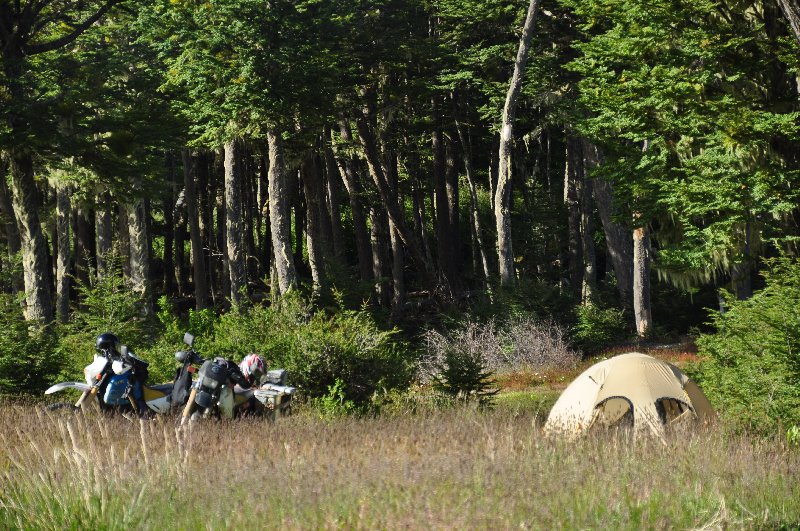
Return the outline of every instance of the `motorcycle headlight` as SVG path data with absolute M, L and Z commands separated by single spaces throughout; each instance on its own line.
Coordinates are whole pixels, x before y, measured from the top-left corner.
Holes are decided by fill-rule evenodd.
M 213 390 L 220 386 L 218 381 L 212 378 L 204 377 L 200 382 L 199 388 L 205 388 Z
M 115 360 L 112 364 L 112 369 L 115 374 L 120 375 L 124 374 L 131 369 L 131 365 L 124 364 L 121 360 Z

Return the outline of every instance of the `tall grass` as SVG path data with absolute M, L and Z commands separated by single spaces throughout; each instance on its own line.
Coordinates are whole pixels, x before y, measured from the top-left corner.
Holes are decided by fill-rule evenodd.
M 800 451 L 770 440 L 728 435 L 722 428 L 668 441 L 666 445 L 611 435 L 570 442 L 542 437 L 537 416 L 506 408 L 484 414 L 468 408 L 376 419 L 348 418 L 325 421 L 302 415 L 267 424 L 260 421 L 210 422 L 176 432 L 174 418 L 145 422 L 77 415 L 59 416 L 37 412 L 36 408 L 6 405 L 0 413 L 0 528 L 49 529 L 80 528 L 125 529 L 214 529 L 226 527 L 263 528 L 281 525 L 291 528 L 448 528 L 603 528 L 790 527 L 800 524 Z

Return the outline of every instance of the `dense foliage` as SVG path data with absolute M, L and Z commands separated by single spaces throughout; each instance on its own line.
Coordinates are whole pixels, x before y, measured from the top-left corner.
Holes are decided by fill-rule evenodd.
M 37 392 L 56 376 L 78 378 L 98 332 L 113 330 L 138 354 L 150 360 L 153 379 L 170 379 L 183 331 L 193 331 L 204 354 L 237 358 L 254 351 L 288 370 L 304 392 L 329 404 L 361 403 L 409 384 L 421 360 L 434 360 L 433 379 L 473 355 L 475 374 L 571 360 L 629 340 L 671 340 L 695 330 L 720 329 L 701 341 L 711 358 L 703 379 L 717 403 L 737 413 L 732 397 L 767 388 L 769 399 L 751 410 L 747 422 L 758 430 L 779 418 L 796 419 L 792 357 L 771 325 L 737 332 L 750 319 L 777 319 L 779 304 L 789 305 L 793 273 L 782 261 L 761 293 L 763 264 L 778 255 L 796 260 L 800 238 L 800 36 L 791 23 L 797 0 L 766 3 L 748 0 L 546 0 L 529 4 L 502 0 L 271 0 L 148 1 L 0 2 L 0 387 Z M 708 324 L 705 313 L 725 290 L 727 313 Z M 436 337 L 442 351 L 426 350 L 420 337 Z M 751 380 L 732 375 L 759 368 Z
M 697 369 L 697 377 L 714 405 L 741 427 L 761 432 L 772 432 L 775 427 L 789 428 L 800 423 L 800 264 L 797 260 L 783 258 L 770 262 L 770 270 L 764 272 L 766 287 L 747 301 L 738 301 L 727 295 L 725 314 L 713 314 L 713 320 L 718 332 L 699 338 L 700 354 L 709 357 Z

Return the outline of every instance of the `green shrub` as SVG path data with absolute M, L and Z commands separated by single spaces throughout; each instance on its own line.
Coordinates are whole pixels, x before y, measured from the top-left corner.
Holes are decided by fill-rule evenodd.
M 459 400 L 470 401 L 475 401 L 482 406 L 488 406 L 492 404 L 494 397 L 499 391 L 491 377 L 491 373 L 480 353 L 455 349 L 450 348 L 446 351 L 440 367 L 434 378 L 434 388 L 438 391 Z
M 626 338 L 629 332 L 625 316 L 622 310 L 614 308 L 606 308 L 593 304 L 587 304 L 578 306 L 576 313 L 576 323 L 573 328 L 573 338 L 576 344 L 586 352 L 593 352 L 610 343 Z
M 0 292 L 0 367 L 0 393 L 27 393 L 38 394 L 52 384 L 63 365 L 62 360 L 56 353 L 54 349 L 56 342 L 55 334 L 51 331 L 25 321 L 20 304 L 14 297 Z
M 77 288 L 81 298 L 81 307 L 72 313 L 72 321 L 60 327 L 57 352 L 64 362 L 61 378 L 66 379 L 83 378 L 82 370 L 91 361 L 95 351 L 95 340 L 100 333 L 111 332 L 118 336 L 121 342 L 131 348 L 138 356 L 140 350 L 146 347 L 152 339 L 153 333 L 152 326 L 142 317 L 141 300 L 136 293 L 129 289 L 119 270 L 117 268 L 99 279 L 94 279 L 88 284 L 78 284 Z
M 281 367 L 289 371 L 290 383 L 299 387 L 305 396 L 312 398 L 326 395 L 330 386 L 341 380 L 344 396 L 358 404 L 366 403 L 377 389 L 404 387 L 410 381 L 413 363 L 407 348 L 398 338 L 395 330 L 381 330 L 369 314 L 362 311 L 340 310 L 332 314 L 322 311 L 316 311 L 298 295 L 289 295 L 271 306 L 255 305 L 247 309 L 222 315 L 213 327 L 213 334 L 209 337 L 198 336 L 197 349 L 203 356 L 223 356 L 237 361 L 250 352 L 260 353 L 271 368 Z
M 763 433 L 773 432 L 780 427 L 800 424 L 800 262 L 782 258 L 769 262 L 769 271 L 765 272 L 766 287 L 748 300 L 740 301 L 726 293 L 727 310 L 724 314 L 712 313 L 712 320 L 717 330 L 716 334 L 703 335 L 697 341 L 700 355 L 709 358 L 690 372 L 698 381 L 714 405 L 741 427 Z
M 315 398 L 310 401 L 311 406 L 316 412 L 320 418 L 327 419 L 331 419 L 348 414 L 353 413 L 356 409 L 354 402 L 346 399 L 344 392 L 344 385 L 342 381 L 337 378 L 334 384 L 328 387 L 328 391 L 325 395 Z

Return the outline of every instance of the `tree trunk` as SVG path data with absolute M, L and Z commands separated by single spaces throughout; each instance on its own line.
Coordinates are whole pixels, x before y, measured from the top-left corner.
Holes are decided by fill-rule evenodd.
M 29 154 L 12 152 L 10 157 L 12 193 L 12 201 L 20 237 L 22 256 L 26 306 L 25 315 L 27 320 L 49 323 L 54 320 L 54 311 L 51 298 L 50 277 L 47 247 L 38 215 L 39 201 L 34 179 L 32 158 Z
M 366 119 L 360 117 L 357 121 L 358 131 L 367 162 L 369 172 L 378 190 L 379 196 L 389 218 L 396 227 L 404 244 L 408 249 L 415 261 L 423 266 L 426 273 L 432 270 L 431 266 L 427 261 L 414 240 L 413 236 L 404 223 L 402 213 L 397 205 L 391 199 L 390 189 L 381 166 L 375 137 Z
M 633 249 L 629 231 L 622 225 L 613 221 L 613 191 L 612 184 L 604 179 L 592 179 L 592 186 L 593 192 L 605 237 L 608 256 L 615 274 L 617 288 L 624 306 L 630 307 L 633 284 Z M 590 166 L 599 165 L 599 155 L 596 147 L 588 144 L 584 146 L 584 153 Z
M 273 289 L 277 288 L 278 295 L 283 295 L 295 287 L 297 283 L 295 267 L 293 259 L 291 241 L 291 220 L 289 204 L 290 192 L 288 188 L 283 159 L 283 147 L 280 132 L 270 129 L 267 134 L 269 149 L 269 206 L 271 235 L 277 281 L 277 286 L 273 285 Z
M 325 158 L 326 194 L 332 234 L 333 256 L 340 265 L 344 265 L 346 250 L 344 242 L 344 233 L 341 216 L 341 195 L 342 181 L 331 146 L 331 133 L 330 128 L 326 126 L 323 137 L 323 146 Z
M 4 231 L 8 248 L 8 256 L 11 269 L 11 284 L 12 292 L 15 294 L 24 292 L 24 284 L 23 275 L 19 273 L 16 266 L 17 262 L 17 256 L 21 249 L 20 234 L 15 220 L 15 216 L 10 192 L 7 185 L 6 173 L 8 166 L 7 162 L 4 158 L 0 160 L 0 214 L 2 214 Z
M 56 309 L 58 321 L 65 324 L 69 318 L 69 306 L 70 278 L 69 273 L 71 256 L 70 241 L 70 190 L 64 183 L 56 183 L 57 190 L 56 213 L 57 252 L 56 269 Z
M 97 273 L 98 278 L 102 278 L 111 273 L 113 256 L 113 231 L 111 211 L 109 209 L 113 202 L 111 196 L 107 191 L 97 195 L 95 209 L 95 222 Z
M 633 300 L 636 329 L 639 337 L 645 337 L 652 326 L 652 316 L 650 300 L 650 276 L 651 254 L 649 229 L 645 226 L 641 226 L 633 230 Z
M 207 171 L 207 167 L 201 169 L 199 165 L 205 163 L 187 149 L 183 149 L 182 153 L 184 172 L 184 193 L 191 243 L 193 280 L 195 305 L 198 310 L 208 307 L 208 294 L 206 264 L 200 227 L 200 218 L 198 210 L 197 191 L 195 180 L 199 171 Z
M 258 204 L 259 218 L 258 232 L 261 239 L 258 253 L 261 273 L 259 278 L 265 278 L 272 275 L 272 234 L 269 223 L 269 164 L 265 157 L 261 157 L 261 164 L 260 175 L 258 181 Z
M 786 19 L 793 35 L 799 46 L 800 44 L 800 3 L 796 0 L 778 0 L 778 3 Z
M 386 212 L 381 206 L 377 205 L 370 210 L 371 245 L 372 251 L 373 277 L 375 280 L 375 291 L 378 298 L 378 303 L 384 307 L 389 307 L 391 303 L 391 295 L 387 279 L 387 270 L 388 254 L 387 237 L 389 229 Z
M 238 145 L 234 139 L 225 143 L 224 148 L 225 193 L 226 247 L 227 252 L 226 256 L 230 278 L 230 290 L 229 294 L 231 303 L 234 307 L 239 307 L 246 303 L 247 293 L 246 255 L 243 235 L 242 210 L 242 175 L 241 162 L 238 151 Z
M 540 0 L 530 0 L 517 55 L 511 82 L 507 94 L 501 121 L 501 133 L 498 160 L 498 180 L 494 203 L 497 232 L 497 245 L 499 261 L 499 269 L 501 285 L 510 286 L 515 283 L 514 260 L 511 235 L 510 204 L 511 198 L 511 155 L 513 139 L 513 126 L 518 98 L 522 87 L 522 81 L 527 60 L 535 22 Z
M 122 272 L 125 278 L 130 279 L 131 275 L 130 256 L 130 234 L 128 218 L 128 207 L 122 203 L 118 203 L 118 222 L 117 226 L 118 238 L 117 246 L 118 250 L 117 254 L 120 260 Z
M 474 170 L 472 162 L 472 152 L 471 139 L 468 133 L 460 122 L 456 119 L 455 123 L 457 132 L 462 148 L 463 161 L 466 175 L 470 191 L 470 211 L 472 224 L 471 225 L 472 233 L 480 258 L 481 272 L 483 276 L 484 284 L 488 279 L 490 275 L 489 265 L 483 240 L 478 207 L 477 189 L 474 176 Z
M 321 213 L 321 203 L 324 199 L 323 183 L 321 182 L 316 162 L 316 157 L 312 154 L 308 154 L 303 162 L 302 175 L 302 182 L 306 208 L 306 243 L 312 278 L 312 288 L 315 295 L 319 295 L 323 287 L 325 272 L 325 254 L 323 250 L 323 217 Z
M 176 191 L 178 187 L 176 172 L 176 165 L 174 153 L 170 152 L 165 156 L 165 165 L 168 177 L 168 185 L 163 192 L 161 204 L 164 218 L 164 229 L 163 272 L 162 285 L 165 294 L 171 296 L 177 293 L 177 279 L 175 275 L 175 261 L 177 245 L 183 243 L 176 236 L 176 223 L 174 206 Z
M 567 138 L 566 142 L 563 199 L 567 212 L 568 246 L 568 266 L 569 290 L 573 296 L 577 296 L 582 288 L 584 262 L 582 252 L 581 219 L 580 184 L 577 165 L 580 157 L 577 140 Z
M 406 294 L 404 264 L 405 266 L 404 249 L 399 234 L 395 225 L 389 219 L 389 232 L 392 262 L 391 267 L 392 283 L 391 315 L 393 320 L 398 320 L 402 315 L 405 303 Z M 392 200 L 401 208 L 399 204 L 399 192 L 398 187 L 399 175 L 397 155 L 391 150 L 387 149 L 386 158 L 386 172 Z
M 451 232 L 446 180 L 446 173 L 442 135 L 440 130 L 437 126 L 431 134 L 431 145 L 433 156 L 433 173 L 436 221 L 435 228 L 437 255 L 437 262 L 440 282 L 446 291 L 452 296 L 454 273 L 452 266 L 452 236 Z
M 92 232 L 93 224 L 93 216 L 90 211 L 83 207 L 73 207 L 74 225 L 74 262 L 75 276 L 78 283 L 85 286 L 89 284 L 90 280 L 90 271 L 97 268 L 92 261 L 96 253 L 93 247 L 95 238 Z
M 581 228 L 584 266 L 583 271 L 583 277 L 582 300 L 585 303 L 590 303 L 596 299 L 597 289 L 597 274 L 595 245 L 593 237 L 594 227 L 591 196 L 592 197 L 593 182 L 585 177 L 585 171 L 581 170 L 581 177 L 583 185 L 581 191 L 580 197 L 581 207 Z
M 130 240 L 129 243 L 130 279 L 132 290 L 139 295 L 142 301 L 142 311 L 145 316 L 151 316 L 154 310 L 153 303 L 153 297 L 150 274 L 149 238 L 147 228 L 147 216 L 145 199 L 140 197 L 128 206 L 127 217 Z M 141 193 L 142 188 L 140 179 L 135 186 L 136 192 Z
M 367 281 L 372 279 L 372 253 L 369 233 L 362 203 L 362 187 L 355 168 L 356 163 L 351 157 L 347 157 L 340 153 L 335 145 L 331 145 L 335 154 L 338 167 L 348 193 L 351 210 L 358 261 L 359 271 L 361 280 Z M 349 125 L 342 119 L 339 124 L 341 137 L 345 141 L 352 146 L 353 140 Z

